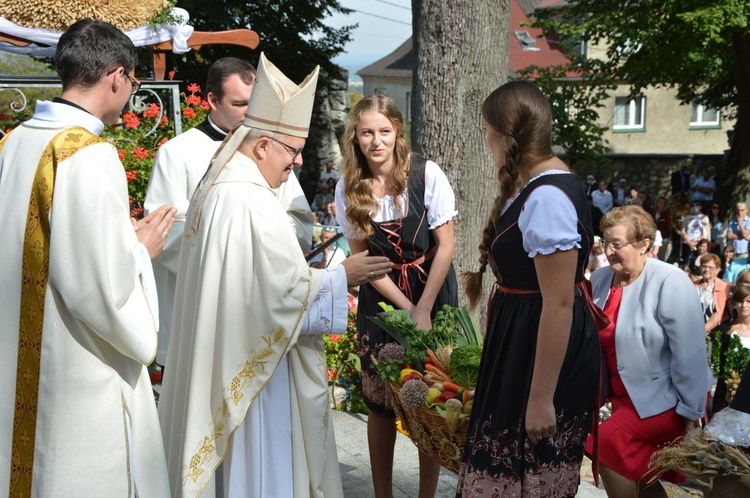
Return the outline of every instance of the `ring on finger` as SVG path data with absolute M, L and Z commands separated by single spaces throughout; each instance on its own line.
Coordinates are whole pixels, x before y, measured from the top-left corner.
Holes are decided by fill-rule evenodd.
M 377 278 L 377 274 L 374 271 L 370 271 L 368 275 L 368 278 L 371 280 L 375 280 L 373 279 Z
M 168 234 L 168 232 L 166 231 L 163 232 L 163 237 L 166 238 Z

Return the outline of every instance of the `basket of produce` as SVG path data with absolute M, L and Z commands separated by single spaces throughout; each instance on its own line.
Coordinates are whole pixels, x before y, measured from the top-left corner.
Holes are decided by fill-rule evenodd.
M 370 319 L 389 333 L 397 342 L 385 345 L 374 360 L 379 375 L 384 381 L 390 394 L 396 415 L 414 443 L 424 452 L 450 470 L 457 473 L 460 465 L 461 453 L 467 433 L 467 427 L 481 356 L 481 335 L 477 333 L 478 328 L 466 308 L 456 308 L 446 305 L 437 314 L 433 322 L 433 330 L 429 332 L 416 328 L 407 311 L 398 310 L 381 303 L 383 311 Z

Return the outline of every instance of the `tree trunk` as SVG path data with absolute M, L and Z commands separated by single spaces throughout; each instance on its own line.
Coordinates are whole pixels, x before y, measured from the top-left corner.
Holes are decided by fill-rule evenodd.
M 733 48 L 735 65 L 736 81 L 735 85 L 738 95 L 737 118 L 733 134 L 732 143 L 725 170 L 720 179 L 717 200 L 723 201 L 727 198 L 727 194 L 731 193 L 730 203 L 727 207 L 730 214 L 735 213 L 733 209 L 737 202 L 748 202 L 750 198 L 750 76 L 750 33 L 738 33 L 733 36 Z
M 490 92 L 507 80 L 510 0 L 412 0 L 414 54 L 416 60 L 412 82 L 413 92 L 412 101 L 413 117 L 411 134 L 414 150 L 440 165 L 454 189 L 459 213 L 455 220 L 456 249 L 454 262 L 457 272 L 478 270 L 479 242 L 498 189 L 494 164 L 484 144 L 480 105 Z M 459 292 L 461 303 L 466 302 L 463 292 Z M 492 280 L 491 273 L 487 272 L 485 282 Z

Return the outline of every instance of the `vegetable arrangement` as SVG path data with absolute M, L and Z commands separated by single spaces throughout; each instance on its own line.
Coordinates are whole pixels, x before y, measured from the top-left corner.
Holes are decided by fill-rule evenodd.
M 433 331 L 428 331 L 417 329 L 408 312 L 394 308 L 381 302 L 380 306 L 384 311 L 369 319 L 388 332 L 397 342 L 384 345 L 375 361 L 380 378 L 400 386 L 399 398 L 404 408 L 415 410 L 422 408 L 434 409 L 444 418 L 450 432 L 454 433 L 466 423 L 473 403 L 472 399 L 477 379 L 482 351 L 482 337 L 477 332 L 478 327 L 465 308 L 456 308 L 446 305 L 439 311 L 433 321 Z

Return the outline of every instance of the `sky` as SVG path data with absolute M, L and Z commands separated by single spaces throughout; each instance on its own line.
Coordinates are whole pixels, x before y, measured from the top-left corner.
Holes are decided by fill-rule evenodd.
M 345 52 L 333 59 L 335 63 L 350 71 L 350 78 L 356 77 L 356 71 L 389 54 L 404 42 L 411 36 L 411 0 L 339 0 L 342 6 L 356 11 L 348 15 L 337 15 L 329 18 L 324 22 L 331 27 L 340 27 L 345 25 L 358 24 L 357 28 L 352 31 L 352 40 L 345 45 Z

